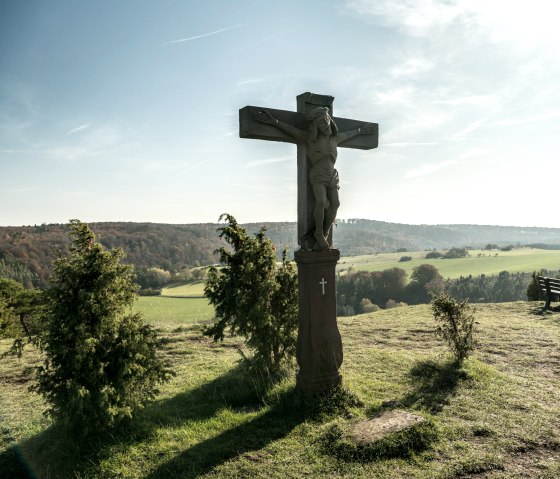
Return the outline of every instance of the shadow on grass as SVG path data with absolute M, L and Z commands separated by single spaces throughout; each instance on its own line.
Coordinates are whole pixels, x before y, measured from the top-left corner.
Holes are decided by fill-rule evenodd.
M 450 398 L 455 395 L 457 388 L 461 381 L 468 379 L 468 375 L 455 360 L 451 360 L 441 363 L 432 360 L 428 360 L 417 363 L 409 372 L 409 377 L 414 389 L 399 401 L 404 407 L 412 407 L 425 410 L 433 414 L 440 412 L 449 402 Z
M 304 420 L 304 415 L 292 404 L 297 403 L 297 393 L 292 390 L 281 395 L 276 403 L 267 412 L 237 426 L 196 444 L 178 454 L 171 459 L 159 466 L 146 477 L 146 479 L 175 478 L 194 478 L 209 471 L 235 457 L 262 449 L 270 443 L 286 436 L 290 431 Z
M 560 305 L 558 306 L 551 306 L 548 308 L 545 307 L 544 304 L 541 306 L 537 306 L 532 304 L 529 309 L 529 314 L 542 317 L 543 319 L 546 318 L 555 313 L 560 313 Z
M 177 428 L 211 418 L 219 411 L 226 407 L 240 411 L 257 411 L 264 406 L 264 398 L 274 382 L 269 378 L 257 378 L 240 365 L 221 376 L 194 389 L 177 395 L 171 398 L 155 402 L 136 415 L 134 420 L 108 433 L 80 441 L 72 437 L 59 426 L 54 425 L 19 445 L 12 443 L 8 449 L 0 455 L 0 471 L 8 477 L 16 479 L 43 477 L 79 477 L 100 474 L 99 464 L 116 453 L 126 455 L 129 447 L 155 436 L 162 427 Z M 158 478 L 193 478 L 216 467 L 231 458 L 250 451 L 261 449 L 271 442 L 283 437 L 304 419 L 297 392 L 293 389 L 277 395 L 270 400 L 271 404 L 266 412 L 248 421 L 192 446 L 161 465 L 147 477 L 153 479 Z

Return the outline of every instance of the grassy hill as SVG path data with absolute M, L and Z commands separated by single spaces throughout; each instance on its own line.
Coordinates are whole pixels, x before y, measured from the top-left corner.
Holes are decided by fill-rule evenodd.
M 556 270 L 560 269 L 560 250 L 546 250 L 535 248 L 517 248 L 510 251 L 502 251 L 470 250 L 470 257 L 451 259 L 425 259 L 426 252 L 385 253 L 348 257 L 342 257 L 338 264 L 338 270 L 346 270 L 351 267 L 358 270 L 375 271 L 380 271 L 394 267 L 402 268 L 410 275 L 413 269 L 421 264 L 433 264 L 444 278 L 456 278 L 470 275 L 477 276 L 482 274 L 489 275 L 495 275 L 503 271 L 509 271 L 510 273 L 539 271 L 541 269 Z M 404 262 L 399 261 L 402 256 L 410 256 L 413 260 Z
M 140 413 L 132 424 L 87 443 L 78 444 L 43 417 L 44 402 L 26 389 L 34 382 L 29 368 L 38 364 L 39 355 L 31 350 L 21 360 L 11 357 L 0 360 L 2 442 L 0 469 L 6 478 L 25 477 L 21 467 L 18 474 L 17 457 L 38 478 L 129 478 L 168 479 L 204 477 L 223 478 L 378 478 L 383 479 L 560 478 L 560 421 L 557 408 L 560 395 L 560 310 L 542 314 L 541 304 L 521 302 L 476 306 L 478 351 L 460 370 L 452 366 L 444 346 L 433 337 L 434 322 L 428 306 L 403 307 L 339 320 L 345 355 L 342 370 L 345 386 L 355 393 L 364 404 L 352 408 L 349 414 L 310 415 L 294 390 L 294 372 L 267 391 L 254 388 L 259 382 L 242 371 L 237 363 L 239 340 L 231 339 L 216 345 L 200 335 L 205 316 L 192 314 L 190 300 L 164 298 L 143 298 L 137 305 L 166 338 L 166 355 L 173 363 L 177 376 L 162 388 L 157 401 Z M 386 401 L 398 402 L 407 410 L 430 416 L 438 427 L 438 437 L 430 448 L 411 457 L 377 459 L 369 461 L 339 458 L 327 440 L 331 427 L 378 413 Z M 0 354 L 8 348 L 9 340 L 1 340 Z

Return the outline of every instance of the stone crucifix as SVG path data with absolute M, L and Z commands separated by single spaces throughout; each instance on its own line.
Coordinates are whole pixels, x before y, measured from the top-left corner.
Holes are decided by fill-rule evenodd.
M 297 378 L 298 387 L 306 392 L 315 393 L 328 391 L 341 383 L 341 377 L 338 371 L 343 360 L 342 343 L 336 320 L 336 297 L 334 287 L 325 287 L 335 284 L 335 268 L 341 252 L 332 248 L 332 227 L 339 204 L 338 191 L 338 174 L 335 168 L 338 147 L 372 149 L 378 147 L 378 124 L 333 117 L 333 96 L 305 93 L 297 96 L 297 112 L 250 106 L 239 110 L 240 138 L 246 138 L 293 143 L 297 144 L 298 190 L 298 242 L 302 248 L 294 254 L 298 269 L 299 307 L 299 324 L 296 354 L 299 367 Z

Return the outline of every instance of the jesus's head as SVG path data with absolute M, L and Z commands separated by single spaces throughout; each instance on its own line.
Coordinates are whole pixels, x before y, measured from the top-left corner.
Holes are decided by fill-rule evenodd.
M 327 107 L 317 107 L 309 112 L 306 116 L 307 121 L 310 123 L 311 136 L 316 139 L 319 132 L 327 136 L 336 135 L 338 132 L 336 125 L 330 116 L 329 111 Z

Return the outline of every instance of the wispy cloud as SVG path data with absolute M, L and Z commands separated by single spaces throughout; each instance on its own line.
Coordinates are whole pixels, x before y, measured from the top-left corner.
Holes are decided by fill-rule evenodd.
M 402 146 L 406 147 L 411 146 L 424 146 L 437 145 L 440 143 L 434 142 L 391 142 L 387 143 L 382 144 L 384 147 L 389 146 L 397 146 L 401 147 Z
M 86 123 L 72 129 L 67 132 L 66 135 L 70 135 L 75 133 L 81 131 L 88 129 L 91 125 L 91 123 Z
M 250 84 L 258 83 L 266 81 L 268 81 L 264 78 L 255 78 L 257 79 L 252 79 L 240 81 L 236 83 L 236 86 L 240 86 Z
M 550 120 L 560 118 L 560 111 L 557 111 L 531 116 L 523 118 L 512 118 L 495 121 L 489 125 L 496 126 L 508 126 L 519 125 L 537 122 Z
M 247 24 L 241 24 L 227 27 L 214 31 L 190 37 L 178 39 L 163 43 L 162 46 L 165 46 L 173 44 L 186 42 L 215 35 L 227 31 L 247 26 Z
M 284 162 L 289 161 L 294 161 L 294 159 L 290 157 L 279 157 L 277 158 L 272 158 L 268 159 L 258 160 L 251 161 L 245 164 L 243 168 L 252 168 L 261 166 L 269 164 Z
M 474 121 L 451 136 L 451 139 L 460 139 L 466 136 L 480 127 L 487 122 L 487 118 L 481 118 L 481 119 Z
M 458 162 L 453 160 L 451 161 L 445 161 L 441 163 L 433 164 L 426 164 L 418 168 L 410 170 L 405 174 L 405 178 L 417 178 L 425 176 L 452 165 Z

